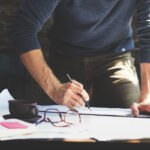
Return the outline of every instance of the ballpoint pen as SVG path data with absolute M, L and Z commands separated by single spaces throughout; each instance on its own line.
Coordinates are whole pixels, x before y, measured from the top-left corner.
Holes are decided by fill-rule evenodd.
M 91 111 L 90 107 L 88 103 L 83 97 L 84 96 L 80 95 L 85 103 L 89 110 Z M 72 83 L 73 83 L 71 78 L 67 72 L 66 76 L 67 74 L 68 80 Z

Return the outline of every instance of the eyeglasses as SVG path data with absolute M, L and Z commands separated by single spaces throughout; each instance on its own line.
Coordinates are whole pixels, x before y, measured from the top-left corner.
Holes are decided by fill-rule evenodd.
M 81 117 L 78 111 L 70 110 L 69 110 L 66 112 L 60 112 L 58 109 L 50 108 L 48 109 L 44 110 L 46 111 L 41 111 L 39 112 L 44 112 L 44 116 L 43 119 L 42 119 L 38 122 L 35 124 L 37 125 L 43 122 L 47 122 L 51 123 L 54 127 L 67 127 L 73 125 L 75 125 L 77 123 L 81 123 Z

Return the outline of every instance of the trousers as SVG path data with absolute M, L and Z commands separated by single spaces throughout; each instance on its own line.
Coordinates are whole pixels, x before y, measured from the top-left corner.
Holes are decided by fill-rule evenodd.
M 134 64 L 135 58 L 132 57 L 131 52 L 126 52 L 119 54 L 113 54 L 105 56 L 70 56 L 59 54 L 51 48 L 49 56 L 49 59 L 48 63 L 51 68 L 58 79 L 63 83 L 68 81 L 66 74 L 67 72 L 71 77 L 71 78 L 83 84 L 84 88 L 89 94 L 90 98 L 89 102 L 90 106 L 97 107 L 112 107 L 125 108 L 129 108 L 133 102 L 137 102 L 140 92 L 140 86 L 138 77 L 136 69 Z

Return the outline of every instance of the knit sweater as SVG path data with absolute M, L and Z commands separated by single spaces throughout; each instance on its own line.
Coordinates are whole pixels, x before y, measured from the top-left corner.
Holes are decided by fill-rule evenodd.
M 54 49 L 59 53 L 68 55 L 87 56 L 106 55 L 116 53 L 121 53 L 126 51 L 130 51 L 134 49 L 134 43 L 132 35 L 132 28 L 131 24 L 133 16 L 135 11 L 137 11 L 136 20 L 136 26 L 137 36 L 139 40 L 140 54 L 140 63 L 145 62 L 150 62 L 150 0 L 25 0 L 20 7 L 13 20 L 9 28 L 9 36 L 12 41 L 16 51 L 17 55 L 19 55 L 28 51 L 41 48 L 40 42 L 38 39 L 38 33 L 42 28 L 46 21 L 53 15 L 53 24 L 49 28 L 47 32 L 48 37 L 54 44 L 56 48 Z

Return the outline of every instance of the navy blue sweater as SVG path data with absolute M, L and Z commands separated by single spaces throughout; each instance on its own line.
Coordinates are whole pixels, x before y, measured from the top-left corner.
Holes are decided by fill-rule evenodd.
M 134 47 L 134 42 L 132 36 L 132 30 L 131 23 L 134 12 L 137 10 L 136 27 L 137 33 L 140 43 L 140 47 L 141 51 L 140 56 L 140 62 L 150 62 L 150 0 L 25 0 L 23 4 L 20 6 L 19 10 L 15 16 L 10 28 L 9 34 L 11 38 L 16 49 L 17 54 L 19 55 L 28 51 L 41 48 L 40 43 L 38 39 L 38 33 L 42 28 L 44 24 L 53 14 L 54 20 L 53 25 L 49 27 L 48 33 L 48 37 L 54 42 L 57 52 L 68 55 L 79 55 L 86 56 L 105 55 L 115 53 L 119 53 L 132 50 Z

